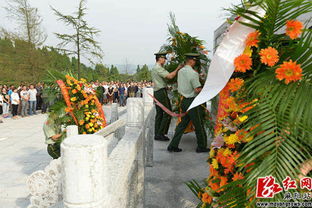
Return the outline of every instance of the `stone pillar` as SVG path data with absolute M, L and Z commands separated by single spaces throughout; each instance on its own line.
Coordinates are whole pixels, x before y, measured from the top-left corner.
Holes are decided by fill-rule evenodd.
M 152 119 L 149 119 L 148 123 L 145 123 L 146 128 L 145 129 L 144 136 L 145 134 L 145 144 L 144 153 L 145 163 L 147 167 L 152 167 L 153 165 L 153 143 L 154 139 L 152 133 L 152 129 L 154 129 L 154 122 L 151 122 L 155 119 L 154 118 L 150 118 Z M 153 95 L 153 88 L 144 88 L 143 90 L 144 110 L 144 119 L 146 122 L 147 117 L 153 108 L 154 104 L 153 98 L 150 95 L 154 96 Z
M 64 208 L 103 208 L 104 198 L 108 196 L 108 184 L 107 165 L 108 161 L 107 144 L 103 137 L 96 135 L 76 135 L 65 139 L 61 146 L 62 153 L 63 183 L 63 192 Z
M 116 103 L 112 103 L 111 108 L 111 114 L 110 123 L 112 123 L 118 120 L 118 104 Z
M 153 105 L 153 98 L 149 95 L 151 95 L 153 96 L 154 92 L 153 94 L 153 88 L 143 88 L 143 99 L 145 104 L 148 104 Z
M 143 100 L 142 98 L 128 98 L 127 101 L 127 126 L 130 127 L 142 127 L 144 119 L 144 115 Z
M 73 136 L 78 135 L 78 126 L 74 125 L 70 125 L 66 127 L 66 137 L 70 137 Z

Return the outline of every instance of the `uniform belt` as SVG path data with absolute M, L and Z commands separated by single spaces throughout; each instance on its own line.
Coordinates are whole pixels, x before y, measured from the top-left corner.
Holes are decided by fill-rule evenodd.
M 184 99 L 194 99 L 196 97 L 187 98 L 183 96 L 181 97 Z
M 166 88 L 162 88 L 156 91 L 155 92 L 161 91 L 162 90 L 166 90 Z

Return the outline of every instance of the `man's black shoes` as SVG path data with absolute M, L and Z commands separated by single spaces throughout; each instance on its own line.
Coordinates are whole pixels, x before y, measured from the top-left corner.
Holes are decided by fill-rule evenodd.
M 197 148 L 196 151 L 198 153 L 208 152 L 211 150 L 208 148 Z
M 182 150 L 182 149 L 175 147 L 168 146 L 167 150 L 170 152 L 181 152 Z
M 155 135 L 154 139 L 158 141 L 168 141 L 171 140 L 167 137 L 163 135 Z

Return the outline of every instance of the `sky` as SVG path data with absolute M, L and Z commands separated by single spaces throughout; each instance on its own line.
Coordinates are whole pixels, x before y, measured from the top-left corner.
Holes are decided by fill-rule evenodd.
M 97 38 L 104 52 L 103 63 L 108 65 L 113 64 L 125 64 L 127 59 L 128 64 L 154 64 L 154 55 L 166 41 L 168 34 L 167 25 L 170 21 L 168 13 L 173 12 L 176 17 L 177 24 L 182 32 L 186 32 L 205 41 L 207 49 L 212 51 L 213 47 L 213 34 L 215 29 L 225 21 L 227 14 L 223 9 L 231 7 L 231 5 L 240 3 L 240 0 L 195 0 L 191 1 L 187 0 L 87 0 L 87 14 L 86 18 L 89 24 L 102 31 Z M 72 14 L 78 6 L 80 0 L 29 0 L 31 5 L 38 8 L 39 12 L 43 19 L 43 27 L 48 36 L 45 45 L 56 46 L 59 42 L 53 32 L 61 33 L 65 31 L 70 31 L 63 23 L 57 20 L 50 7 L 51 6 L 65 14 Z M 3 8 L 8 0 L 0 0 L 0 26 L 13 30 L 17 28 L 13 21 L 8 19 L 6 11 Z

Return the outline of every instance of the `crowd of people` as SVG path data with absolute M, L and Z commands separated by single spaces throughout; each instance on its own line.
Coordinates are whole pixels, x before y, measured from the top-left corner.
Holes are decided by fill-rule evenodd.
M 139 82 L 129 82 L 125 83 L 121 82 L 101 82 L 97 81 L 91 83 L 92 88 L 95 89 L 100 102 L 103 104 L 106 104 L 119 103 L 120 106 L 124 106 L 126 105 L 126 101 L 128 97 L 142 97 L 143 93 L 143 88 L 148 87 L 152 87 L 154 83 L 145 81 Z
M 1 118 L 8 118 L 17 119 L 23 117 L 35 115 L 38 113 L 46 113 L 48 109 L 49 105 L 44 93 L 44 89 L 45 85 L 42 83 L 33 84 L 27 85 L 22 84 L 18 86 L 10 85 L 12 86 L 4 85 L 0 85 L 0 123 L 4 122 Z M 90 86 L 94 91 L 97 95 L 100 101 L 104 105 L 109 105 L 113 103 L 119 103 L 120 106 L 125 106 L 128 97 L 142 97 L 142 89 L 145 87 L 152 87 L 153 83 L 148 81 L 136 82 L 121 82 L 117 81 L 105 82 L 95 81 L 97 82 L 91 82 Z

